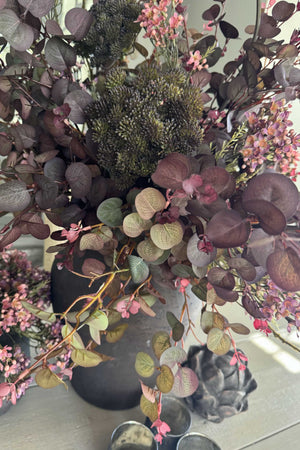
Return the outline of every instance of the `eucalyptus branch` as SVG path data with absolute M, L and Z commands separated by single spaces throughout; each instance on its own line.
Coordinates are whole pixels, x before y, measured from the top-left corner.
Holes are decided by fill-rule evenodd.
M 296 351 L 300 352 L 300 347 L 299 347 L 295 345 L 291 342 L 285 339 L 279 332 L 275 331 L 273 327 L 268 324 L 268 327 L 272 332 L 274 336 L 275 337 L 279 339 L 282 343 L 286 344 Z

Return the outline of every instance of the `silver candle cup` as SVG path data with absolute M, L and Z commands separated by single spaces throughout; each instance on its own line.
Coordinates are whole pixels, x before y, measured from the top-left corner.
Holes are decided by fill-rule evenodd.
M 158 450 L 157 443 L 155 440 L 153 433 L 144 425 L 138 422 L 134 421 L 128 421 L 119 425 L 113 432 L 111 438 L 111 442 L 109 450 Z
M 191 432 L 186 434 L 181 438 L 180 439 L 177 444 L 176 450 L 221 450 L 221 448 L 212 440 L 208 437 L 200 433 L 195 432 Z
M 176 445 L 179 439 L 186 433 L 187 433 L 191 425 L 191 418 L 190 411 L 182 401 L 177 398 L 170 396 L 162 396 L 162 407 L 160 419 L 168 424 L 170 428 L 170 430 L 163 439 L 162 444 L 157 446 L 159 450 L 176 450 Z M 146 425 L 150 427 L 151 423 L 148 418 L 146 421 Z M 153 428 L 153 433 L 156 434 L 156 428 Z

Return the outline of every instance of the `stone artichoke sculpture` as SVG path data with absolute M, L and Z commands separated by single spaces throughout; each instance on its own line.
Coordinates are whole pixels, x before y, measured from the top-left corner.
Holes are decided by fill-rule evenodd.
M 247 398 L 249 394 L 256 389 L 257 384 L 250 371 L 247 367 L 242 371 L 238 369 L 237 365 L 229 365 L 233 355 L 232 350 L 225 355 L 219 356 L 213 353 L 205 346 L 191 346 L 188 353 L 188 359 L 185 365 L 195 371 L 199 379 L 199 385 L 195 393 L 191 396 L 185 399 L 190 409 L 209 421 L 216 422 L 220 422 L 225 418 L 239 413 L 248 409 L 248 402 Z

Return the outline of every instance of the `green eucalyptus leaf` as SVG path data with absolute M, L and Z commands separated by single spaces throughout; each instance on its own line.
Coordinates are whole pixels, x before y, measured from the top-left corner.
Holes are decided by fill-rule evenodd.
M 151 345 L 154 353 L 158 360 L 161 356 L 163 354 L 165 350 L 171 347 L 170 338 L 169 334 L 167 332 L 163 331 L 158 331 L 160 332 L 155 333 L 152 338 Z
M 141 191 L 136 197 L 135 201 L 135 205 L 138 213 L 143 219 L 148 220 L 152 218 L 156 212 L 160 211 L 164 209 L 166 204 L 166 200 L 162 193 L 158 190 L 154 188 L 146 188 Z
M 22 306 L 31 313 L 35 316 L 42 320 L 50 323 L 54 323 L 56 321 L 56 317 L 54 313 L 50 313 L 42 310 L 33 305 L 32 304 L 25 301 L 21 301 Z
M 110 343 L 114 343 L 120 340 L 123 336 L 125 332 L 128 327 L 128 325 L 127 323 L 123 323 L 119 325 L 112 330 L 109 330 L 106 335 L 106 341 Z
M 172 337 L 175 342 L 180 341 L 184 333 L 184 326 L 176 317 L 172 312 L 168 311 L 166 314 L 168 323 L 172 329 Z
M 80 336 L 76 331 L 71 337 L 70 340 L 71 345 L 76 349 L 85 349 L 84 343 L 83 342 Z M 64 339 L 65 338 L 73 331 L 73 327 L 68 323 L 66 323 L 62 328 L 61 333 Z
M 72 351 L 71 356 L 72 361 L 82 367 L 92 367 L 96 366 L 103 361 L 101 355 L 95 352 L 83 349 L 76 349 Z
M 91 328 L 93 328 L 99 331 L 103 331 L 107 329 L 109 322 L 107 315 L 102 311 L 97 310 L 93 312 L 93 313 L 88 319 L 86 322 L 89 326 Z
M 36 373 L 35 380 L 37 384 L 41 387 L 45 389 L 49 389 L 57 386 L 60 384 L 65 384 L 62 379 L 61 379 L 53 372 L 47 367 L 41 369 Z
M 143 261 L 143 259 L 134 255 L 129 255 L 127 259 L 128 259 L 128 261 L 133 283 L 138 284 L 139 284 L 145 281 L 149 275 L 149 268 L 147 264 Z
M 170 392 L 173 387 L 174 381 L 174 376 L 172 371 L 168 366 L 164 365 L 163 364 L 160 368 L 160 373 L 157 378 L 156 381 L 157 388 L 163 393 L 166 394 L 166 393 Z
M 230 350 L 231 346 L 231 340 L 229 336 L 220 329 L 218 328 L 213 328 L 208 332 L 207 341 L 207 346 L 209 350 L 218 355 L 225 355 Z
M 122 200 L 116 197 L 112 197 L 103 201 L 99 206 L 97 210 L 97 216 L 99 220 L 109 227 L 117 227 L 122 225 L 123 219 L 123 215 L 121 209 L 122 204 Z
M 183 229 L 181 225 L 178 221 L 174 221 L 176 222 L 161 224 L 156 224 L 151 228 L 150 233 L 151 238 L 154 244 L 159 248 L 165 250 L 171 249 L 174 246 L 180 243 L 183 237 Z
M 140 408 L 142 412 L 145 416 L 149 417 L 149 418 L 153 423 L 158 417 L 158 405 L 156 399 L 154 403 L 150 402 L 143 394 L 141 397 L 140 404 Z
M 123 225 L 123 229 L 125 234 L 130 237 L 136 237 L 140 235 L 143 231 L 150 229 L 152 222 L 148 220 L 142 219 L 138 213 L 131 213 L 124 218 Z
M 142 352 L 138 352 L 136 356 L 135 367 L 136 372 L 141 376 L 144 377 L 151 377 L 153 374 L 155 370 L 155 365 L 153 360 L 149 354 Z
M 156 246 L 152 241 L 151 239 L 147 239 L 142 241 L 137 245 L 137 251 L 140 257 L 144 259 L 144 260 L 148 262 L 152 262 L 156 261 L 163 255 L 164 251 Z

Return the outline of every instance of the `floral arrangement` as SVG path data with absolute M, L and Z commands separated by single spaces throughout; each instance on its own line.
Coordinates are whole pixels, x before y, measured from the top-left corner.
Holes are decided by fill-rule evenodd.
M 152 348 L 160 363 L 155 390 L 142 382 L 141 408 L 159 428 L 158 440 L 168 429 L 160 420 L 161 394 L 168 392 L 181 396 L 192 395 L 199 381 L 193 371 L 183 365 L 187 355 L 179 345 L 187 330 L 197 336 L 197 331 L 189 315 L 189 289 L 202 301 L 201 328 L 207 335 L 207 348 L 218 355 L 226 354 L 233 346 L 232 364 L 245 371 L 246 357 L 237 350 L 232 333 L 248 334 L 250 330 L 243 324 L 230 323 L 220 312 L 225 302 L 238 302 L 254 320 L 254 327 L 268 334 L 273 331 L 272 322 L 283 316 L 289 329 L 299 329 L 300 300 L 299 211 L 299 193 L 295 184 L 299 156 L 300 136 L 291 127 L 289 102 L 300 97 L 299 32 L 294 29 L 288 42 L 276 39 L 282 25 L 300 10 L 299 4 L 282 1 L 256 2 L 256 23 L 247 27 L 248 38 L 235 59 L 226 63 L 222 72 L 213 71 L 215 64 L 225 58 L 230 41 L 239 38 L 239 30 L 224 19 L 230 0 L 218 0 L 202 14 L 203 31 L 188 28 L 187 9 L 182 0 L 150 0 L 146 3 L 133 0 L 95 0 L 90 9 L 72 7 L 65 16 L 66 35 L 59 20 L 60 3 L 54 0 L 1 2 L 0 19 L 3 47 L 10 47 L 5 62 L 1 59 L 0 92 L 1 118 L 0 151 L 5 160 L 1 167 L 0 210 L 17 213 L 1 232 L 0 246 L 4 248 L 27 232 L 42 240 L 49 236 L 49 226 L 43 223 L 42 214 L 62 229 L 51 234 L 58 243 L 47 250 L 56 254 L 58 268 L 65 267 L 91 282 L 103 281 L 96 292 L 80 296 L 58 318 L 63 320 L 62 339 L 42 353 L 41 358 L 18 377 L 17 382 L 36 370 L 36 382 L 45 388 L 61 383 L 48 360 L 59 351 L 70 354 L 73 366 L 92 367 L 110 358 L 93 350 L 104 338 L 112 343 L 122 338 L 128 326 L 127 321 L 115 326 L 118 319 L 128 319 L 133 314 L 155 315 L 151 307 L 155 301 L 165 302 L 159 292 L 159 285 L 178 289 L 183 295 L 182 314 L 177 318 L 170 310 L 167 315 L 172 334 L 163 332 L 153 335 Z M 149 354 L 139 353 L 136 359 L 137 374 L 147 378 L 155 373 L 157 365 Z M 96 252 L 100 258 L 86 258 L 79 273 L 74 270 L 73 259 L 76 255 L 84 256 L 87 249 Z M 92 340 L 85 347 L 78 332 L 78 327 L 87 326 Z M 75 314 L 75 326 L 70 326 L 69 313 L 82 299 L 85 303 Z M 133 52 L 140 52 L 142 61 L 132 68 L 129 63 Z M 141 27 L 150 47 L 149 51 L 137 39 Z M 182 320 L 185 313 L 190 326 L 185 330 Z
M 51 317 L 45 310 L 50 307 L 50 283 L 48 273 L 41 269 L 33 267 L 24 252 L 12 248 L 1 252 L 0 259 L 0 364 L 0 378 L 2 382 L 0 392 L 0 404 L 4 400 L 10 400 L 13 404 L 23 395 L 34 379 L 28 375 L 17 383 L 18 376 L 25 371 L 30 364 L 30 358 L 21 348 L 19 338 L 31 338 L 30 344 L 36 347 L 38 351 L 51 347 L 61 340 L 61 325 L 55 316 Z M 61 377 L 65 375 L 64 371 L 69 359 L 64 355 L 52 363 L 52 370 L 58 371 Z M 47 322 L 43 321 L 45 316 Z

